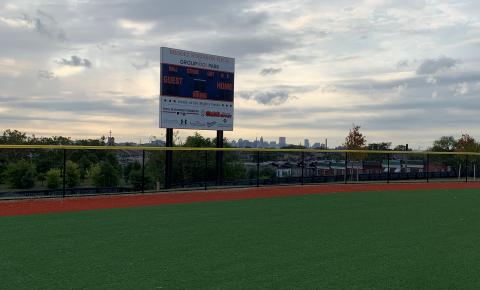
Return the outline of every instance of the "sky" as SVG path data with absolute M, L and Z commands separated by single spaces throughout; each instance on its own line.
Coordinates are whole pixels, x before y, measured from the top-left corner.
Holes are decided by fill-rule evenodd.
M 276 140 L 281 136 L 287 137 L 287 142 L 297 144 L 307 137 L 311 144 L 328 139 L 329 146 L 341 145 L 353 124 L 359 125 L 369 143 L 387 141 L 395 144 L 410 144 L 411 148 L 425 148 L 442 135 L 460 136 L 464 132 L 480 139 L 480 0 L 442 1 L 430 0 L 420 1 L 407 0 L 323 1 L 316 0 L 252 1 L 205 0 L 201 1 L 124 0 L 98 1 L 80 0 L 44 1 L 0 0 L 0 129 L 16 129 L 40 136 L 62 135 L 77 138 L 97 138 L 112 131 L 117 141 L 145 141 L 164 138 L 165 130 L 159 128 L 159 48 L 165 46 L 236 58 L 234 132 L 224 132 L 228 140 L 237 138 Z M 181 130 L 180 137 L 191 135 L 193 131 Z M 215 132 L 201 131 L 207 137 L 213 137 Z

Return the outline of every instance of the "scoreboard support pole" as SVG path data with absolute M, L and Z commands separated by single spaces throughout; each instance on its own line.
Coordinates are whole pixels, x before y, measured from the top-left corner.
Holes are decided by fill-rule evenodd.
M 223 152 L 221 151 L 217 151 L 216 154 L 216 185 L 222 185 L 223 183 Z M 222 130 L 217 130 L 216 144 L 216 148 L 223 148 L 224 144 L 223 139 L 224 139 Z
M 167 189 L 171 188 L 172 184 L 173 168 L 173 151 L 169 150 L 168 149 L 165 153 L 165 189 Z M 166 147 L 173 147 L 173 128 L 167 128 L 166 131 Z

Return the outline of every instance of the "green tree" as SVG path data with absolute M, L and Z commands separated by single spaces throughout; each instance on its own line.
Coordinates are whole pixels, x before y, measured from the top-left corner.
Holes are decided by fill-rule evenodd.
M 366 139 L 364 135 L 359 131 L 361 127 L 354 124 L 353 125 L 352 129 L 350 129 L 349 133 L 345 139 L 345 141 L 344 146 L 349 150 L 361 150 L 365 149 Z
M 21 160 L 9 163 L 6 168 L 4 172 L 4 178 L 8 185 L 12 188 L 24 189 L 33 187 L 35 185 L 36 169 L 34 164 L 30 163 L 25 160 Z
M 407 145 L 399 145 L 395 146 L 394 151 L 411 151 L 413 150 L 407 147 L 408 143 Z
M 475 139 L 468 134 L 462 134 L 461 138 L 456 142 L 455 151 L 462 152 L 477 152 L 479 148 L 478 149 L 478 145 L 475 140 Z
M 224 167 L 224 179 L 227 180 L 241 180 L 246 178 L 247 176 L 247 172 L 245 167 L 241 162 L 235 161 L 231 161 L 233 162 L 227 162 Z
M 0 136 L 0 144 L 8 144 L 17 145 L 24 144 L 28 143 L 29 139 L 26 134 L 25 132 L 21 132 L 17 130 L 12 130 L 8 129 L 3 132 L 2 136 Z
M 367 145 L 367 149 L 369 150 L 373 150 L 384 151 L 390 150 L 392 143 L 390 142 L 382 142 L 378 143 L 370 143 Z
M 349 133 L 345 139 L 345 141 L 344 146 L 349 150 L 365 150 L 366 138 L 360 131 L 361 127 L 354 124 L 353 125 L 353 126 Z M 366 158 L 366 153 L 354 153 L 349 155 L 349 159 L 352 160 L 360 161 Z
M 183 145 L 183 147 L 204 147 L 202 148 L 209 147 L 215 147 L 215 137 L 213 140 L 209 138 L 206 138 L 201 135 L 197 132 L 195 132 L 193 136 L 188 136 L 185 141 Z
M 154 189 L 157 183 L 164 184 L 165 160 L 165 152 L 157 151 L 152 152 L 147 152 L 146 154 L 145 175 L 148 176 L 151 182 L 147 188 L 150 189 Z
M 65 179 L 67 187 L 74 187 L 78 185 L 80 180 L 80 173 L 79 166 L 74 162 L 70 160 L 69 159 L 66 163 Z
M 129 174 L 128 180 L 129 182 L 135 191 L 141 190 L 142 186 L 142 168 L 140 163 L 138 162 L 134 162 L 131 167 Z M 145 189 L 148 189 L 153 187 L 152 179 L 149 175 L 145 175 L 144 178 L 143 182 L 144 182 Z
M 61 170 L 57 168 L 53 168 L 46 172 L 46 184 L 48 188 L 53 189 L 58 188 L 61 186 L 62 182 Z
M 456 147 L 457 147 L 457 142 L 453 136 L 443 136 L 439 139 L 434 141 L 432 146 L 430 149 L 431 151 L 440 152 L 454 152 Z
M 103 160 L 102 162 L 91 167 L 89 174 L 90 177 L 94 186 L 99 187 L 114 187 L 119 185 L 120 175 L 116 168 L 110 163 Z

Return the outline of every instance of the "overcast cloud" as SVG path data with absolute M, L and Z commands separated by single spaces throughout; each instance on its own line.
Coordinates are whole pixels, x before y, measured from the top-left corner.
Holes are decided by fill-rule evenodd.
M 272 140 L 285 135 L 288 141 L 296 144 L 307 137 L 312 143 L 329 138 L 329 144 L 340 145 L 353 122 L 361 126 L 370 142 L 391 141 L 395 144 L 410 144 L 424 147 L 440 136 L 468 133 L 480 139 L 480 69 L 480 3 L 471 0 L 383 1 L 245 0 L 166 1 L 148 0 L 126 1 L 44 1 L 0 0 L 0 121 L 3 129 L 17 129 L 38 135 L 66 135 L 76 137 L 99 137 L 111 130 L 118 140 L 138 141 L 152 135 L 161 136 L 163 131 L 158 128 L 159 47 L 166 46 L 236 57 L 235 131 L 225 133 L 230 139 L 263 137 Z M 184 131 L 183 136 L 193 132 Z

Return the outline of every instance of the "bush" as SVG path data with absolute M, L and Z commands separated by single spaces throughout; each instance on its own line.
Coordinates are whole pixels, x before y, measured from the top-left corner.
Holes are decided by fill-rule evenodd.
M 99 164 L 97 164 L 91 167 L 89 171 L 89 176 L 92 181 L 94 186 L 99 187 L 113 187 L 118 186 L 120 180 L 118 170 L 108 162 L 102 162 Z
M 130 172 L 129 178 L 129 182 L 132 186 L 134 191 L 140 191 L 142 188 L 142 170 L 141 166 L 139 167 L 134 167 Z M 145 174 L 143 182 L 144 184 L 144 189 L 146 189 L 153 188 L 154 184 L 153 185 L 153 180 L 149 175 Z
M 80 171 L 79 167 L 75 162 L 68 160 L 66 163 L 66 168 L 65 177 L 66 185 L 69 187 L 74 187 L 79 184 L 80 178 Z
M 138 169 L 133 169 L 130 173 L 129 178 L 129 182 L 132 186 L 134 190 L 141 190 L 142 186 L 142 171 Z
M 46 174 L 46 184 L 48 188 L 53 189 L 59 188 L 62 184 L 62 173 L 60 169 L 54 168 L 52 169 L 50 169 Z
M 30 163 L 25 160 L 21 160 L 17 162 L 13 162 L 8 164 L 3 175 L 6 182 L 11 188 L 25 189 L 33 187 L 35 184 L 36 170 L 35 165 Z

